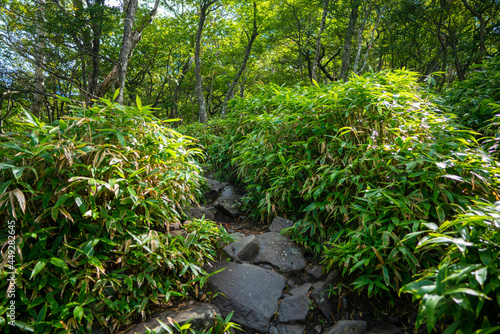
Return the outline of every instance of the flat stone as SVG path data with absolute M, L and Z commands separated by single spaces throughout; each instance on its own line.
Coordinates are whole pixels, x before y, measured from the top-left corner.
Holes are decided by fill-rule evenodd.
M 280 334 L 303 334 L 305 327 L 304 325 L 294 324 L 283 324 L 281 323 L 277 325 Z
M 344 320 L 339 321 L 333 326 L 325 330 L 322 334 L 365 334 L 367 329 L 367 321 Z
M 268 334 L 280 334 L 278 329 L 276 327 L 272 326 L 269 330 Z
M 258 332 L 267 332 L 269 328 L 269 323 L 271 318 L 278 309 L 278 298 L 280 297 L 285 286 L 285 281 L 284 277 L 274 271 L 266 270 L 254 265 L 229 262 L 223 263 L 216 263 L 213 267 L 206 270 L 212 273 L 223 268 L 227 268 L 223 271 L 211 276 L 208 280 L 208 287 L 210 291 L 222 293 L 212 300 L 213 304 L 219 307 L 223 316 L 227 316 L 231 311 L 234 311 L 233 317 L 231 321 L 242 325 Z
M 194 219 L 202 219 L 204 215 L 206 220 L 213 220 L 215 217 L 213 213 L 208 209 L 200 206 L 201 207 L 191 207 L 186 210 L 186 214 L 189 218 Z
M 208 191 L 205 192 L 205 197 L 211 201 L 213 201 L 217 198 L 218 198 L 220 193 L 223 188 L 223 186 L 217 181 L 211 178 L 205 178 L 206 183 L 208 187 Z
M 259 252 L 252 262 L 255 264 L 269 264 L 278 268 L 282 273 L 297 272 L 302 270 L 305 268 L 306 262 L 301 250 L 291 241 L 289 237 L 281 235 L 276 232 L 267 232 L 256 236 L 260 248 Z
M 312 285 L 311 283 L 306 283 L 302 285 L 289 291 L 289 293 L 293 296 L 307 295 Z
M 157 334 L 163 334 L 168 333 L 157 320 L 159 320 L 172 327 L 175 321 L 181 326 L 185 323 L 190 320 L 191 328 L 197 331 L 205 332 L 215 324 L 214 317 L 219 313 L 219 309 L 214 305 L 205 303 L 191 302 L 190 304 L 181 308 L 163 312 L 152 318 L 142 323 L 136 325 L 121 334 L 143 334 L 147 333 L 147 328 L 153 331 Z
M 242 196 L 234 195 L 236 196 L 226 197 L 218 197 L 213 204 L 215 208 L 223 213 L 233 217 L 238 217 L 240 213 L 239 208 L 239 201 Z
M 283 229 L 291 227 L 295 224 L 291 221 L 281 217 L 275 217 L 272 222 L 269 228 L 270 232 L 275 232 L 280 233 Z
M 283 323 L 299 321 L 297 322 L 305 322 L 309 309 L 310 301 L 307 295 L 301 294 L 297 294 L 299 295 L 287 297 L 282 300 L 280 305 L 279 312 L 278 321 Z
M 313 277 L 315 278 L 313 279 L 319 279 L 322 275 L 322 267 L 320 266 L 314 266 L 306 268 L 306 272 Z
M 256 240 L 255 235 L 250 235 L 236 240 L 222 249 L 234 260 L 237 261 L 247 261 L 254 257 L 259 251 L 259 245 Z

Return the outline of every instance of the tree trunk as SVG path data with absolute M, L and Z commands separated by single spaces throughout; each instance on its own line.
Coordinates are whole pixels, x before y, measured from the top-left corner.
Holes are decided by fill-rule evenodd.
M 346 35 L 345 43 L 343 48 L 342 59 L 342 64 L 341 68 L 340 79 L 347 81 L 350 62 L 350 57 L 352 45 L 352 38 L 355 28 L 358 17 L 358 13 L 360 0 L 351 0 L 351 4 L 352 8 L 347 30 Z
M 89 94 L 85 94 L 93 97 L 97 97 L 98 88 L 100 72 L 100 59 L 99 55 L 102 30 L 102 7 L 104 4 L 104 0 L 96 0 L 95 5 L 99 7 L 96 16 L 95 11 L 91 11 L 92 26 L 93 32 L 92 44 L 91 55 L 92 71 L 90 76 L 89 85 Z
M 257 18 L 257 6 L 255 0 L 253 3 L 254 8 L 253 15 L 253 27 L 252 34 L 249 39 L 245 52 L 244 58 L 241 66 L 230 85 L 225 97 L 222 108 L 222 117 L 225 117 L 227 112 L 227 104 L 233 95 L 233 91 L 239 79 L 246 67 L 246 65 L 250 55 L 252 46 L 255 40 L 258 35 L 258 27 L 256 22 Z M 327 1 L 329 0 L 324 0 Z
M 202 86 L 201 65 L 200 55 L 201 51 L 201 41 L 202 33 L 208 9 L 218 0 L 202 0 L 200 6 L 200 12 L 199 23 L 196 35 L 195 46 L 195 76 L 196 80 L 195 87 L 195 94 L 197 98 L 198 102 L 199 110 L 199 122 L 204 123 L 208 121 L 206 109 L 206 104 L 203 92 Z
M 141 21 L 144 22 L 133 31 L 131 38 L 131 46 L 129 50 L 128 59 L 131 56 L 133 51 L 142 37 L 142 32 L 146 26 L 147 26 L 152 22 L 156 15 L 159 3 L 159 0 L 155 0 L 154 8 L 148 13 L 149 19 Z M 108 74 L 100 85 L 97 91 L 97 96 L 100 97 L 104 96 L 113 86 L 118 78 L 119 64 L 116 64 Z
M 358 36 L 357 47 L 357 51 L 353 67 L 353 72 L 357 74 L 357 70 L 361 53 L 362 44 L 363 38 L 363 33 L 365 29 L 366 24 L 368 20 L 368 17 L 371 11 L 371 9 L 372 1 L 370 0 L 368 4 L 365 2 L 368 0 L 365 0 L 363 5 L 364 9 L 364 17 L 363 21 L 359 27 L 358 28 Z
M 37 24 L 36 31 L 37 39 L 35 61 L 34 86 L 34 94 L 32 102 L 30 108 L 30 113 L 34 115 L 35 117 L 40 118 L 40 111 L 43 103 L 45 99 L 45 87 L 43 65 L 45 61 L 45 33 L 42 27 L 44 19 L 44 10 L 45 0 L 40 0 L 36 15 L 37 20 Z
M 129 0 L 126 9 L 126 16 L 124 24 L 124 32 L 122 45 L 118 62 L 119 67 L 118 68 L 119 94 L 117 98 L 116 103 L 123 104 L 125 84 L 126 82 L 126 75 L 129 58 L 132 48 L 132 30 L 138 5 L 138 0 Z
M 467 0 L 462 0 L 463 3 L 468 10 L 478 19 L 480 24 L 479 29 L 480 30 L 479 35 L 479 57 L 480 59 L 485 56 L 487 52 L 485 44 L 485 31 L 486 23 L 482 13 L 480 14 L 474 7 L 469 4 Z
M 317 73 L 320 60 L 321 38 L 323 32 L 325 28 L 326 17 L 328 12 L 329 0 L 324 0 L 323 7 L 323 12 L 320 27 L 316 41 L 316 45 L 315 56 L 312 67 L 312 72 L 311 76 L 312 80 L 316 81 L 317 83 Z
M 169 118 L 173 119 L 177 117 L 177 103 L 178 97 L 183 80 L 188 71 L 190 70 L 192 66 L 192 62 L 193 58 L 189 57 L 182 69 L 174 89 L 174 92 L 172 102 L 173 104 Z
M 360 73 L 363 72 L 367 64 L 369 54 L 372 47 L 375 35 L 375 33 L 380 22 L 382 16 L 385 10 L 386 6 L 384 6 L 379 12 L 378 14 L 374 28 L 373 27 L 371 38 L 367 49 L 365 55 L 362 68 L 360 69 Z

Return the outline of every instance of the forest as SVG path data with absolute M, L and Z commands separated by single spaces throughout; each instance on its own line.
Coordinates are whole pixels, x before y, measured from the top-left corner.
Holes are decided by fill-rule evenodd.
M 246 192 L 240 207 L 255 221 L 267 226 L 276 215 L 296 222 L 285 233 L 311 256 L 321 262 L 325 274 L 339 270 L 343 288 L 366 298 L 378 298 L 393 306 L 404 297 L 419 309 L 412 333 L 500 333 L 500 1 L 492 0 L 89 0 L 0 0 L 0 277 L 0 333 L 91 333 L 97 326 L 112 334 L 150 316 L 154 309 L 172 306 L 187 298 L 198 298 L 209 276 L 202 265 L 221 257 L 221 245 L 231 241 L 228 231 L 208 219 L 186 220 L 185 209 L 202 201 L 207 187 L 204 171 L 211 170 L 219 180 L 233 182 Z M 212 333 L 227 333 L 227 326 L 211 328 Z M 179 226 L 187 232 L 181 236 L 169 232 Z

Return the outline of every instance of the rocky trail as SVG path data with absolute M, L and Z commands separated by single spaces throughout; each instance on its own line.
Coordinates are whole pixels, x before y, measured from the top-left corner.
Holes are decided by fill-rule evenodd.
M 277 216 L 270 226 L 249 221 L 238 209 L 238 202 L 244 194 L 233 185 L 215 180 L 212 174 L 207 173 L 207 182 L 210 189 L 206 194 L 206 203 L 198 207 L 189 208 L 186 213 L 193 218 L 205 218 L 219 223 L 230 233 L 234 241 L 223 248 L 227 256 L 223 256 L 221 262 L 212 263 L 204 269 L 211 273 L 224 269 L 209 278 L 206 292 L 217 295 L 207 303 L 193 301 L 187 302 L 175 309 L 159 313 L 145 322 L 132 327 L 121 334 L 147 333 L 146 327 L 160 334 L 168 332 L 158 323 L 157 318 L 167 324 L 175 321 L 181 324 L 192 318 L 190 327 L 202 333 L 213 324 L 214 314 L 225 316 L 234 311 L 231 321 L 237 323 L 243 328 L 244 332 L 231 330 L 235 333 L 306 334 L 374 333 L 385 334 L 415 333 L 414 324 L 417 310 L 407 301 L 397 301 L 395 307 L 388 308 L 389 302 L 372 298 L 364 299 L 349 291 L 348 287 L 343 286 L 337 270 L 324 274 L 318 260 L 307 255 L 287 236 L 280 233 L 284 228 L 292 226 L 293 222 Z M 172 233 L 183 233 L 181 229 Z

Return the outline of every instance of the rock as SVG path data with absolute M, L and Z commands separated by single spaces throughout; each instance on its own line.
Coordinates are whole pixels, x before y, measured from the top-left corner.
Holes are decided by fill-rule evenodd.
M 367 325 L 366 321 L 352 321 L 354 320 L 345 321 L 343 320 L 338 322 L 333 326 L 325 330 L 322 334 L 366 334 Z
M 309 291 L 309 290 L 312 286 L 312 284 L 310 283 L 306 283 L 289 291 L 292 296 L 307 295 Z
M 320 333 L 322 329 L 322 326 L 321 325 L 317 325 L 314 327 L 314 331 L 317 333 Z
M 309 309 L 310 301 L 306 294 L 298 294 L 293 296 L 287 297 L 282 300 L 280 305 L 279 312 L 278 321 L 283 323 L 299 321 L 300 322 L 305 322 Z
M 240 213 L 239 208 L 239 199 L 242 197 L 238 195 L 234 195 L 236 196 L 226 197 L 218 197 L 213 204 L 215 208 L 223 213 L 233 217 L 238 217 Z
M 204 216 L 206 220 L 213 220 L 215 217 L 213 213 L 208 209 L 204 207 L 191 207 L 186 210 L 186 215 L 191 219 L 200 219 Z
M 303 270 L 306 264 L 304 257 L 300 249 L 294 244 L 291 241 L 287 236 L 283 236 L 276 232 L 268 232 L 256 236 L 260 249 L 258 255 L 251 261 L 255 264 L 269 264 L 278 268 L 283 273 L 295 272 Z
M 280 334 L 302 334 L 304 331 L 305 327 L 304 325 L 292 324 L 281 324 L 281 323 L 277 325 Z
M 238 261 L 247 261 L 254 257 L 259 251 L 259 245 L 256 240 L 255 235 L 251 235 L 246 237 L 240 238 L 228 245 L 223 249 L 233 260 Z
M 266 270 L 254 265 L 227 262 L 215 264 L 212 268 L 207 270 L 212 273 L 223 268 L 227 268 L 223 271 L 211 276 L 208 280 L 208 288 L 214 292 L 220 292 L 221 294 L 214 298 L 212 302 L 221 309 L 221 313 L 225 316 L 234 310 L 232 321 L 259 332 L 267 332 L 269 328 L 269 322 L 271 318 L 278 309 L 278 299 L 281 295 L 285 285 L 285 281 L 284 277 L 273 271 Z
M 322 276 L 322 267 L 320 266 L 314 266 L 306 268 L 306 272 L 317 280 L 318 279 Z
M 337 271 L 336 269 L 332 271 L 328 274 L 326 279 L 325 280 L 326 283 L 328 284 L 335 280 L 337 278 L 338 274 L 338 269 Z
M 220 193 L 223 188 L 223 186 L 217 181 L 211 178 L 205 178 L 206 183 L 209 189 L 205 194 L 205 197 L 211 201 L 213 201 L 217 198 L 218 198 Z
M 147 333 L 146 327 L 158 334 L 163 334 L 168 333 L 157 320 L 159 320 L 168 325 L 172 326 L 174 321 L 181 325 L 192 319 L 189 323 L 191 324 L 191 328 L 197 331 L 205 332 L 215 324 L 214 319 L 215 315 L 219 313 L 219 309 L 214 305 L 205 303 L 191 302 L 190 304 L 181 308 L 161 313 L 145 322 L 136 325 L 121 334 L 143 334 Z
M 396 327 L 391 325 L 382 324 L 371 328 L 372 329 L 367 332 L 367 334 L 402 334 L 405 332 L 403 328 Z
M 270 232 L 275 232 L 280 233 L 283 229 L 291 227 L 295 224 L 291 221 L 281 217 L 275 217 L 272 222 L 269 228 Z
M 231 185 L 228 185 L 223 188 L 221 194 L 220 192 L 220 197 L 226 197 L 241 196 L 244 194 L 235 187 Z
M 334 320 L 332 315 L 333 315 L 335 309 L 331 302 L 329 301 L 328 296 L 328 289 L 323 282 L 319 281 L 321 282 L 316 282 L 313 286 L 314 290 L 311 294 L 311 296 L 318 306 L 321 311 L 328 321 L 332 322 Z
M 268 334 L 279 334 L 279 331 L 276 327 L 272 326 L 269 330 Z

